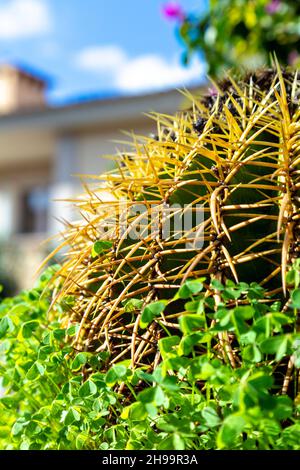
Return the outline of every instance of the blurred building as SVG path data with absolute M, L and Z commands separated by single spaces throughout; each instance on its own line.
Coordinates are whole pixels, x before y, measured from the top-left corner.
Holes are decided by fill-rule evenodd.
M 1 251 L 4 265 L 7 272 L 11 268 L 21 288 L 32 284 L 32 277 L 47 248 L 40 245 L 47 235 L 62 229 L 56 219 L 68 218 L 70 214 L 70 204 L 52 201 L 56 199 L 66 199 L 77 193 L 81 187 L 79 178 L 71 175 L 101 173 L 108 168 L 109 162 L 100 155 L 115 154 L 116 145 L 112 141 L 122 138 L 121 130 L 133 130 L 138 134 L 148 134 L 156 125 L 142 113 L 154 110 L 163 113 L 172 114 L 179 108 L 182 98 L 176 90 L 156 94 L 108 99 L 94 99 L 57 107 L 49 106 L 46 99 L 47 82 L 36 74 L 16 67 L 7 65 L 0 67 L 0 239 L 2 243 Z

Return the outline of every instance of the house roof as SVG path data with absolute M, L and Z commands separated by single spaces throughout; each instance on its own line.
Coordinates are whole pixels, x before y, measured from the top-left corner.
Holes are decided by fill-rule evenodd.
M 108 125 L 111 123 L 136 121 L 139 117 L 142 119 L 143 114 L 148 113 L 152 111 L 172 114 L 176 110 L 180 108 L 184 99 L 179 91 L 173 89 L 166 91 L 143 95 L 128 96 L 99 99 L 99 98 L 77 102 L 61 106 L 49 106 L 45 108 L 39 108 L 32 110 L 21 110 L 0 116 L 0 133 L 10 131 L 22 129 L 35 129 L 72 130 L 80 129 L 94 125 Z M 189 90 L 195 93 L 205 89 L 199 86 Z
M 20 75 L 30 79 L 46 87 L 48 87 L 52 82 L 52 81 L 49 76 L 33 68 L 28 66 L 21 63 L 0 63 L 0 74 L 2 70 L 3 71 L 6 71 L 14 73 L 18 73 Z

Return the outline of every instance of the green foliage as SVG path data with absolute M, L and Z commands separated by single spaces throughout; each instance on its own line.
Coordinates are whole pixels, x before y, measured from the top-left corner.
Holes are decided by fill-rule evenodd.
M 163 311 L 166 305 L 166 301 L 158 301 L 152 303 L 144 308 L 141 317 L 141 321 L 140 323 L 142 328 L 145 328 L 150 322 L 151 324 L 155 317 L 160 316 L 160 315 Z
M 5 393 L 0 400 L 0 447 L 4 449 L 178 449 L 234 449 L 238 450 L 271 449 L 300 449 L 299 397 L 296 378 L 300 364 L 300 335 L 295 329 L 297 310 L 297 286 L 292 294 L 293 304 L 282 311 L 278 302 L 269 298 L 261 287 L 254 283 L 250 285 L 228 283 L 224 286 L 214 280 L 210 288 L 218 288 L 222 299 L 218 306 L 204 300 L 202 281 L 187 282 L 174 297 L 158 306 L 156 301 L 148 306 L 149 317 L 140 321 L 156 321 L 157 308 L 170 308 L 181 298 L 186 299 L 185 308 L 180 317 L 178 336 L 168 330 L 159 343 L 162 361 L 151 374 L 144 366 L 132 371 L 129 360 L 118 363 L 105 371 L 106 353 L 75 352 L 69 345 L 69 337 L 79 332 L 76 325 L 70 326 L 58 319 L 64 308 L 49 310 L 52 294 L 46 284 L 53 273 L 53 267 L 42 278 L 35 289 L 3 302 L 0 307 L 0 329 L 1 333 L 0 372 Z M 220 334 L 235 336 L 230 345 L 235 361 L 234 367 L 218 346 Z M 281 393 L 286 365 L 291 354 L 296 362 L 286 394 Z M 244 301 L 243 305 L 235 306 L 236 297 Z
M 225 69 L 242 65 L 250 67 L 269 64 L 271 55 L 275 52 L 280 62 L 284 65 L 299 64 L 299 57 L 300 35 L 299 24 L 300 6 L 298 2 L 287 0 L 283 1 L 277 0 L 256 0 L 252 1 L 244 0 L 210 0 L 208 9 L 202 14 L 187 14 L 184 21 L 180 25 L 180 35 L 186 47 L 186 52 L 184 56 L 186 62 L 194 52 L 200 52 L 204 54 L 208 67 L 208 71 L 211 76 L 217 76 L 223 73 Z
M 15 298 L 6 300 L 0 305 L 0 334 L 2 339 L 0 350 L 0 374 L 5 392 L 0 401 L 0 448 L 11 449 L 64 449 L 77 448 L 97 449 L 100 444 L 98 432 L 106 421 L 103 417 L 110 414 L 109 408 L 117 402 L 116 393 L 105 383 L 105 374 L 98 373 L 106 354 L 93 355 L 82 352 L 76 353 L 68 343 L 68 339 L 76 334 L 78 330 L 77 325 L 67 326 L 60 318 L 64 311 L 64 307 L 57 307 L 56 311 L 49 310 L 52 298 L 52 293 L 47 286 L 57 267 L 52 267 L 43 275 L 35 288 L 27 292 L 23 292 Z M 82 377 L 82 370 L 88 366 L 90 376 L 86 381 Z
M 93 258 L 95 258 L 111 248 L 113 244 L 111 241 L 105 240 L 97 240 L 93 245 L 91 254 Z

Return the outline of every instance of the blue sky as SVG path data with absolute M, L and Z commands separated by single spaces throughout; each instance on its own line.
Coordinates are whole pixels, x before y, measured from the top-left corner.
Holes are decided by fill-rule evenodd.
M 166 20 L 161 13 L 161 7 L 168 0 L 0 0 L 0 61 L 22 63 L 37 69 L 51 77 L 53 82 L 48 96 L 51 101 L 64 101 L 80 96 L 95 94 L 128 94 L 141 93 L 199 82 L 205 70 L 205 66 L 196 58 L 188 69 L 181 65 L 180 56 L 182 48 L 174 33 L 174 23 Z M 206 0 L 178 0 L 185 10 L 190 11 L 205 7 Z

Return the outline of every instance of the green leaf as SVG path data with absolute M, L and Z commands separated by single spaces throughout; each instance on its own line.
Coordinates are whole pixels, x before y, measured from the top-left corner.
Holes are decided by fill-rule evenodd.
M 285 420 L 292 417 L 293 411 L 293 403 L 290 397 L 286 396 L 277 396 L 276 399 L 276 407 L 274 411 L 274 414 L 276 418 L 280 421 Z
M 126 366 L 119 364 L 114 366 L 106 373 L 105 380 L 106 384 L 110 385 L 111 386 L 115 384 L 119 380 L 121 380 L 125 378 L 128 370 Z
M 46 370 L 45 368 L 40 362 L 36 361 L 30 368 L 27 373 L 26 376 L 27 379 L 32 381 L 37 379 L 39 377 L 44 375 Z
M 88 356 L 87 357 L 87 353 L 81 352 L 82 353 L 78 353 L 72 362 L 71 367 L 72 370 L 75 371 L 79 370 L 86 364 Z
M 234 327 L 235 332 L 238 336 L 243 335 L 248 332 L 249 328 L 249 327 L 245 321 L 250 319 L 254 316 L 255 312 L 255 311 L 252 307 L 248 306 L 239 306 L 230 311 L 231 315 L 231 322 Z M 220 323 L 222 326 L 222 321 Z
M 290 340 L 290 336 L 288 335 L 277 335 L 266 339 L 260 343 L 260 348 L 262 352 L 269 354 L 276 354 L 276 358 L 277 362 L 279 360 L 286 355 Z
M 139 400 L 144 404 L 153 404 L 158 407 L 162 406 L 165 400 L 165 395 L 163 389 L 159 386 L 155 386 L 157 387 L 153 387 L 146 389 L 139 394 Z
M 205 320 L 204 316 L 195 314 L 186 314 L 181 316 L 179 320 L 180 326 L 181 331 L 186 335 L 195 331 L 199 330 L 205 326 Z
M 153 321 L 155 317 L 158 317 L 162 313 L 166 306 L 167 302 L 165 301 L 157 301 L 146 306 L 143 311 L 141 317 L 140 324 L 141 328 L 145 328 L 147 325 Z
M 97 388 L 96 384 L 92 381 L 88 379 L 80 388 L 79 390 L 79 394 L 82 398 L 86 398 L 95 395 L 97 392 Z
M 262 339 L 261 336 L 264 336 L 265 338 L 269 338 L 272 332 L 272 321 L 271 316 L 272 315 L 268 314 L 261 318 L 260 318 L 254 322 L 253 326 L 253 330 L 259 335 L 260 335 L 260 339 Z
M 258 372 L 248 378 L 248 382 L 251 386 L 252 390 L 254 390 L 254 389 L 258 392 L 262 391 L 265 392 L 271 387 L 273 383 L 273 377 L 262 372 Z M 248 376 L 247 372 L 245 375 Z
M 280 361 L 287 353 L 289 344 L 289 338 L 286 334 L 285 337 L 282 341 L 277 350 L 275 358 L 276 358 L 276 361 Z
M 189 355 L 193 349 L 193 347 L 199 343 L 206 343 L 210 341 L 212 336 L 206 333 L 199 332 L 197 333 L 193 333 L 189 335 L 183 337 L 180 342 L 178 349 L 178 354 L 181 355 Z
M 61 306 L 64 311 L 68 311 L 72 309 L 74 307 L 76 300 L 75 296 L 67 295 L 66 297 L 65 295 L 61 302 Z
M 177 355 L 174 348 L 179 345 L 180 339 L 178 336 L 169 336 L 171 337 L 167 337 L 160 340 L 159 341 L 158 345 L 163 358 L 164 359 L 168 357 L 171 354 L 176 356 Z
M 127 367 L 123 365 L 115 365 L 108 371 L 105 377 L 106 383 L 110 383 L 112 384 L 119 380 L 119 379 L 123 379 L 127 374 Z
M 42 343 L 45 345 L 51 345 L 53 342 L 53 332 L 48 330 L 47 330 L 43 333 L 42 338 Z
M 275 312 L 275 311 L 271 313 L 271 317 L 272 323 L 273 324 L 275 328 L 273 329 L 277 332 L 280 332 L 282 326 L 294 322 L 294 318 L 292 317 L 290 317 L 280 312 Z
M 247 361 L 254 363 L 259 363 L 262 359 L 262 355 L 259 349 L 256 344 L 252 343 L 253 344 L 249 344 L 244 348 L 243 353 L 243 358 L 246 362 Z
M 250 306 L 237 306 L 239 307 L 235 307 L 233 311 L 236 318 L 236 319 L 247 320 L 252 319 L 255 313 L 255 312 L 254 308 Z
M 294 287 L 298 288 L 300 281 L 299 271 L 295 269 L 291 269 L 286 275 L 286 280 L 287 284 L 291 285 Z
M 66 334 L 71 337 L 75 336 L 78 333 L 79 327 L 81 325 L 77 324 L 73 324 L 75 325 L 71 325 L 68 329 L 67 327 Z
M 141 309 L 143 305 L 143 301 L 140 299 L 132 298 L 125 302 L 124 307 L 125 312 L 133 312 L 137 310 L 141 310 Z
M 64 424 L 68 426 L 75 422 L 81 421 L 80 420 L 80 414 L 75 408 L 71 407 L 67 412 L 64 417 Z
M 240 342 L 243 346 L 251 344 L 254 344 L 256 339 L 256 332 L 252 330 L 251 330 L 246 333 L 241 335 L 240 338 Z
M 137 369 L 136 372 L 135 372 L 138 378 L 139 379 L 147 382 L 154 383 L 152 382 L 156 381 L 152 374 L 147 373 L 142 370 Z M 157 368 L 156 371 L 158 370 Z
M 181 436 L 177 433 L 174 433 L 173 436 L 173 449 L 176 450 L 185 450 L 185 443 Z
M 242 291 L 232 287 L 233 288 L 226 287 L 223 291 L 221 295 L 222 297 L 225 301 L 230 300 L 235 300 L 239 299 L 242 293 Z
M 298 334 L 294 335 L 293 334 L 292 346 L 292 350 L 294 358 L 295 363 L 295 367 L 298 369 L 300 369 L 300 335 Z
M 175 297 L 176 298 L 186 299 L 200 292 L 203 288 L 203 283 L 199 280 L 187 280 L 180 288 L 178 292 Z
M 215 319 L 218 320 L 219 320 L 216 325 L 217 329 L 230 329 L 228 328 L 232 327 L 232 311 L 226 309 L 221 307 L 217 311 L 214 315 Z
M 206 425 L 210 428 L 212 428 L 217 426 L 220 424 L 221 420 L 216 410 L 210 406 L 208 406 L 204 408 L 201 413 L 203 417 L 205 420 Z
M 25 432 L 27 436 L 32 437 L 37 435 L 41 433 L 41 429 L 42 430 L 37 421 L 32 420 L 32 421 L 29 422 L 26 427 Z
M 77 450 L 81 450 L 84 449 L 87 442 L 89 438 L 88 434 L 81 433 L 77 435 L 75 443 L 75 446 Z
M 13 436 L 17 436 L 21 434 L 22 433 L 24 428 L 26 425 L 27 424 L 25 419 L 23 418 L 21 418 L 15 422 L 12 428 L 11 432 Z
M 176 376 L 167 376 L 163 378 L 160 384 L 163 388 L 164 389 L 172 392 L 177 391 L 179 390 L 178 379 Z
M 58 329 L 53 330 L 53 336 L 56 340 L 60 342 L 65 338 L 66 334 L 66 330 L 61 328 L 56 328 Z
M 265 293 L 265 289 L 260 286 L 259 284 L 255 283 L 251 283 L 248 291 L 247 296 L 250 300 L 261 299 L 263 298 Z
M 91 254 L 93 258 L 95 258 L 100 255 L 109 250 L 113 246 L 113 242 L 112 241 L 104 240 L 97 240 L 93 245 Z
M 8 331 L 12 332 L 14 330 L 14 326 L 12 320 L 7 316 L 5 316 L 1 319 L 0 324 L 0 339 L 4 337 Z
M 121 414 L 121 419 L 128 420 L 128 419 L 134 421 L 140 421 L 144 420 L 147 416 L 147 412 L 144 405 L 140 402 L 136 402 L 131 405 L 124 408 Z
M 39 326 L 39 322 L 34 320 L 32 321 L 30 321 L 23 324 L 20 331 L 21 336 L 26 339 L 26 338 L 30 338 L 32 335 L 34 330 Z
M 221 427 L 217 437 L 217 445 L 219 449 L 229 449 L 235 446 L 237 440 L 241 434 L 246 424 L 245 419 L 241 415 L 233 414 L 226 417 Z
M 171 435 L 161 440 L 158 445 L 157 449 L 160 450 L 167 450 L 174 449 L 174 444 L 173 435 Z
M 292 307 L 295 308 L 300 309 L 300 288 L 299 288 L 297 289 L 296 289 L 292 292 L 291 297 L 292 303 Z
M 39 348 L 38 355 L 38 359 L 41 361 L 45 361 L 49 356 L 49 355 L 55 351 L 55 349 L 53 346 L 49 346 L 49 345 L 47 346 L 42 346 Z
M 216 290 L 223 291 L 224 289 L 224 287 L 222 283 L 216 279 L 213 279 L 211 282 L 211 287 L 212 287 Z
M 266 419 L 262 418 L 260 421 L 259 425 L 261 430 L 265 436 L 269 436 L 266 438 L 271 441 L 275 439 L 278 439 L 281 433 L 281 427 L 279 423 L 276 420 L 272 419 Z
M 299 452 L 300 432 L 300 423 L 296 423 L 288 427 L 283 430 L 282 435 L 283 440 L 285 449 L 291 449 L 298 450 Z M 292 446 L 294 447 L 289 447 Z
M 225 286 L 231 288 L 238 288 L 239 285 L 232 281 L 233 280 L 227 279 L 225 283 Z
M 127 373 L 128 368 L 124 365 L 118 364 L 114 366 L 113 365 L 113 370 L 117 378 L 121 378 L 120 379 L 125 377 Z
M 201 315 L 201 308 L 203 309 L 204 302 L 205 301 L 201 300 L 196 299 L 198 300 L 193 300 L 185 303 L 185 310 L 190 313 L 198 313 L 198 308 Z M 200 308 L 199 306 L 200 302 L 202 304 Z

